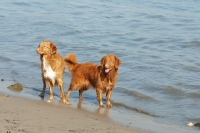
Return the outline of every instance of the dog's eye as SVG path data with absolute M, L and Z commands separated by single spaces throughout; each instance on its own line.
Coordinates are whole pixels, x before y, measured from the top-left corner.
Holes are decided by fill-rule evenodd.
M 48 46 L 44 46 L 46 48 L 50 48 Z

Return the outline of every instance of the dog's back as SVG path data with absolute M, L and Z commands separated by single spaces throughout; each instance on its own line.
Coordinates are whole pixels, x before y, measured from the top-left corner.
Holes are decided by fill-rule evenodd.
M 88 63 L 79 64 L 77 61 L 76 56 L 72 53 L 71 53 L 67 55 L 64 60 L 65 60 L 67 66 L 69 71 L 72 75 L 71 82 L 70 86 L 72 87 L 71 90 L 77 90 L 82 88 L 89 89 L 89 87 L 96 87 L 96 84 L 98 76 L 98 66 L 95 64 L 87 62 Z M 76 87 L 73 87 L 74 86 Z

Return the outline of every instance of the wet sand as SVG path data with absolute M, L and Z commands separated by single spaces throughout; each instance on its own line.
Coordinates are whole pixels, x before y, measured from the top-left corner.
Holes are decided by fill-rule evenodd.
M 101 115 L 98 115 L 98 112 L 94 113 L 88 112 L 89 111 L 75 109 L 69 106 L 60 104 L 56 105 L 54 104 L 50 104 L 45 101 L 41 100 L 36 100 L 19 97 L 13 95 L 9 95 L 5 93 L 0 91 L 0 133 L 8 133 L 6 132 L 15 133 L 19 132 L 38 133 L 54 133 L 56 132 L 63 133 L 109 133 L 147 133 L 146 131 L 142 131 L 139 129 L 134 129 L 114 122 L 110 119 Z M 0 87 L 2 90 L 2 81 Z
M 53 133 L 57 132 L 62 133 L 118 133 L 170 133 L 175 133 L 179 132 L 184 133 L 195 133 L 199 132 L 198 128 L 184 126 L 172 125 L 168 125 L 160 123 L 156 123 L 147 116 L 142 117 L 135 115 L 127 115 L 123 113 L 118 112 L 117 108 L 113 107 L 112 111 L 107 108 L 99 109 L 95 107 L 88 105 L 83 99 L 83 103 L 71 100 L 70 101 L 71 105 L 63 105 L 58 99 L 51 103 L 46 102 L 47 99 L 41 99 L 38 94 L 34 94 L 30 93 L 25 89 L 20 92 L 15 92 L 7 88 L 9 86 L 14 83 L 12 81 L 0 81 L 0 133 L 16 133 L 20 132 L 35 133 Z

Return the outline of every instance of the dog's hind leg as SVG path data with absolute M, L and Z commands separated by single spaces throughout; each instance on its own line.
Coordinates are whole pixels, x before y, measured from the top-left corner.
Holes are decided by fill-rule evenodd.
M 65 98 L 64 91 L 63 82 L 60 86 L 59 84 L 60 88 L 60 96 L 61 94 L 60 98 L 62 99 L 62 102 L 68 104 L 68 103 Z
M 70 94 L 72 90 L 71 87 L 72 89 L 71 84 L 67 92 L 66 97 L 67 102 L 69 102 L 69 101 Z
M 43 85 L 43 89 L 40 95 L 39 96 L 43 98 L 44 98 L 46 87 L 46 83 L 44 77 L 42 77 Z
M 90 88 L 88 87 L 90 86 L 88 86 L 84 85 L 86 86 L 81 87 L 79 91 L 79 100 L 83 100 L 85 98 L 82 97 L 82 93 Z
M 58 82 L 60 89 L 60 97 L 62 100 L 62 102 L 68 104 L 64 95 L 64 89 L 63 80 L 59 80 L 59 84 Z
M 70 83 L 69 89 L 68 89 L 66 97 L 67 101 L 69 101 L 69 99 L 71 91 L 79 90 L 79 96 L 80 100 L 83 99 L 82 96 L 83 91 L 89 89 L 87 87 L 81 84 L 76 82 L 71 82 L 73 83 Z
M 84 90 L 82 87 L 79 91 L 79 100 L 83 100 L 82 94 Z

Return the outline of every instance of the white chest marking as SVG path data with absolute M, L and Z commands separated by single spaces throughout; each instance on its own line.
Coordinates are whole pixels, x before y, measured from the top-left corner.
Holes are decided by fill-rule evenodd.
M 51 66 L 48 64 L 47 63 L 44 57 L 43 59 L 43 68 L 45 72 L 44 73 L 44 77 L 49 78 L 52 82 L 54 86 L 55 83 L 56 73 L 52 70 Z
M 111 89 L 112 84 L 110 80 L 109 79 L 109 83 L 107 87 L 106 85 L 106 91 L 112 90 Z
M 108 86 L 106 87 L 106 91 L 108 91 L 112 88 L 109 86 Z

